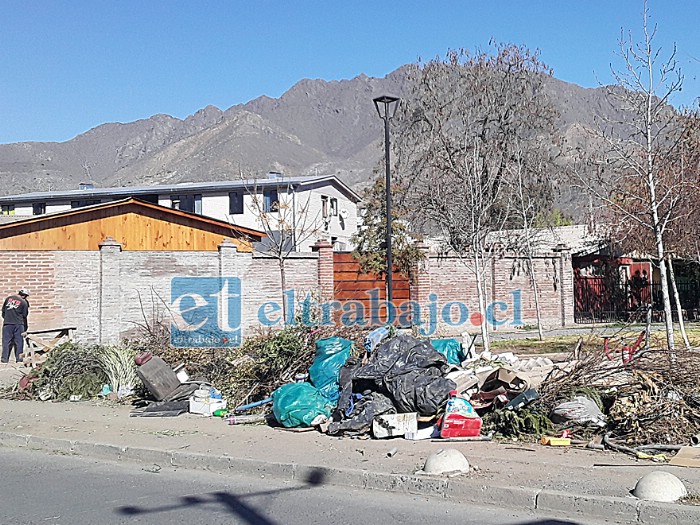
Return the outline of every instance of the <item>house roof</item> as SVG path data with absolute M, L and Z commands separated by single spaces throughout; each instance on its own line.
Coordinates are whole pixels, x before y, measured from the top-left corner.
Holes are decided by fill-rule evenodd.
M 529 234 L 531 244 L 536 252 L 555 251 L 562 249 L 569 250 L 573 256 L 581 256 L 598 252 L 609 243 L 601 228 L 593 232 L 588 225 L 570 225 L 541 228 L 531 228 Z M 508 230 L 492 234 L 499 239 L 503 244 L 517 248 L 518 244 L 522 244 L 526 234 L 525 230 Z
M 556 251 L 563 249 L 569 250 L 573 256 L 583 256 L 598 252 L 608 244 L 605 228 L 600 226 L 594 231 L 587 225 L 571 225 L 542 228 L 531 228 L 529 232 L 530 243 L 534 251 L 538 253 Z M 519 251 L 524 244 L 526 236 L 525 230 L 518 229 L 490 233 L 487 239 L 488 243 L 500 243 L 507 250 L 515 252 Z M 426 242 L 432 251 L 439 251 L 444 241 L 437 237 Z
M 133 198 L 124 199 L 62 211 L 27 217 L 22 220 L 0 224 L 0 236 L 11 236 L 13 229 L 19 230 L 24 228 L 28 225 L 51 221 L 60 218 L 87 215 L 96 210 L 104 210 L 121 207 L 132 206 L 154 210 L 174 216 L 186 218 L 191 221 L 228 229 L 257 241 L 267 234 L 257 230 L 231 224 L 227 222 L 205 216 L 166 207 Z
M 123 197 L 137 197 L 141 195 L 174 195 L 185 193 L 247 190 L 253 188 L 286 187 L 295 187 L 326 183 L 330 183 L 336 186 L 354 202 L 359 202 L 362 198 L 349 187 L 333 175 L 322 176 L 288 177 L 280 175 L 279 177 L 272 177 L 256 179 L 229 181 L 185 183 L 162 185 L 113 187 L 25 193 L 0 197 L 0 203 L 4 204 L 11 203 L 15 204 L 20 203 L 56 200 L 77 199 L 86 200 L 98 198 Z

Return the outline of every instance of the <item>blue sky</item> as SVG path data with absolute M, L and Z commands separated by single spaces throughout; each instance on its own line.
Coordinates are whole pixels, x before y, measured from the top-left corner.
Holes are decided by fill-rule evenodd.
M 347 79 L 362 73 L 381 77 L 405 63 L 442 56 L 450 48 L 486 48 L 490 39 L 541 49 L 543 60 L 554 69 L 555 77 L 589 87 L 610 81 L 610 63 L 616 63 L 615 52 L 622 27 L 641 37 L 642 0 L 420 1 L 327 1 L 87 0 L 0 0 L 0 143 L 23 141 L 63 141 L 105 122 L 128 122 L 162 112 L 182 119 L 209 104 L 225 109 L 263 95 L 278 97 L 302 78 Z M 666 52 L 676 43 L 679 63 L 685 75 L 684 89 L 674 103 L 688 106 L 700 95 L 700 43 L 695 26 L 700 18 L 700 2 L 650 0 L 651 21 L 658 24 L 657 44 Z

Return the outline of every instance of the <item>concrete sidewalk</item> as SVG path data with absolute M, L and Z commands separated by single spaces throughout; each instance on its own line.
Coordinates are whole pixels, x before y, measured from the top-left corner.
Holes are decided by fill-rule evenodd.
M 80 455 L 108 460 L 141 462 L 146 469 L 153 466 L 204 469 L 219 472 L 234 472 L 278 479 L 322 479 L 325 484 L 414 493 L 459 501 L 564 514 L 570 518 L 607 519 L 622 523 L 700 523 L 700 507 L 642 502 L 630 497 L 629 492 L 642 475 L 653 470 L 667 470 L 682 479 L 691 494 L 700 494 L 700 469 L 687 469 L 638 461 L 623 455 L 582 449 L 544 447 L 538 444 L 485 442 L 453 443 L 425 441 L 352 439 L 332 437 L 315 432 L 293 432 L 262 426 L 229 426 L 224 420 L 186 414 L 175 418 L 129 418 L 130 407 L 89 402 L 63 403 L 0 400 L 0 446 L 24 447 L 56 453 Z M 448 478 L 415 475 L 430 453 L 446 447 L 459 449 L 477 469 L 464 476 Z M 387 452 L 395 446 L 399 452 L 389 458 Z

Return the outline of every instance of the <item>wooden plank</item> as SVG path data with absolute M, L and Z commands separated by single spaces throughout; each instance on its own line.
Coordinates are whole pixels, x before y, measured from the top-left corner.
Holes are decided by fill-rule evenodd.
M 359 293 L 365 293 L 374 290 L 379 290 L 380 295 L 384 295 L 385 285 L 383 282 L 368 283 L 365 287 L 365 283 L 349 282 L 345 282 L 336 282 L 334 286 L 335 290 L 340 291 L 356 291 Z M 406 297 L 408 297 L 410 292 L 410 286 L 393 287 L 393 293 L 396 298 L 401 294 Z
M 336 289 L 348 290 L 365 291 L 376 289 L 384 290 L 386 285 L 383 281 L 365 281 L 361 282 L 353 281 L 343 281 L 339 282 L 335 282 Z
M 74 331 L 78 328 L 73 326 L 74 327 L 65 327 L 49 329 L 39 330 L 32 330 L 27 332 L 28 335 L 40 334 L 57 332 L 64 331 L 68 332 L 73 331 Z

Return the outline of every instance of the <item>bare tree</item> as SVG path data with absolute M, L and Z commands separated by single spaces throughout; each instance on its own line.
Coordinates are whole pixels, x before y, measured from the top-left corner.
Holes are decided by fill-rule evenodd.
M 486 278 L 490 260 L 500 254 L 501 244 L 493 233 L 518 224 L 513 201 L 514 185 L 509 182 L 513 175 L 514 152 L 521 147 L 543 147 L 550 139 L 555 115 L 544 92 L 544 80 L 551 72 L 539 59 L 539 55 L 519 46 L 499 45 L 493 53 L 470 54 L 464 50 L 449 52 L 445 60 L 436 59 L 413 67 L 410 73 L 409 92 L 404 98 L 403 110 L 396 120 L 396 168 L 406 202 L 405 207 L 414 210 L 414 220 L 427 234 L 440 235 L 446 246 L 474 276 L 477 289 L 478 307 L 482 317 L 481 332 L 485 351 L 490 348 L 486 316 L 487 291 Z M 523 162 L 529 162 L 529 156 L 523 156 Z
M 665 170 L 673 176 L 679 173 L 684 183 L 680 197 L 672 218 L 665 232 L 665 241 L 667 249 L 668 269 L 670 283 L 675 303 L 680 331 L 686 348 L 691 348 L 685 327 L 682 304 L 676 280 L 676 275 L 673 259 L 689 261 L 695 260 L 698 235 L 697 226 L 700 215 L 700 208 L 697 203 L 700 196 L 700 116 L 697 109 L 688 109 L 681 114 L 678 120 L 678 125 L 682 131 L 671 167 Z
M 541 230 L 533 227 L 551 202 L 553 177 L 551 171 L 553 160 L 550 150 L 546 149 L 542 151 L 535 149 L 517 148 L 514 154 L 514 162 L 511 168 L 512 172 L 511 182 L 514 187 L 513 193 L 516 212 L 521 228 L 520 234 L 512 240 L 514 251 L 525 257 L 527 264 L 527 272 L 534 298 L 539 340 L 543 339 L 540 293 L 537 274 L 534 262 L 534 257 L 542 240 L 540 235 Z M 524 158 L 527 154 L 531 155 L 529 161 Z M 540 156 L 543 152 L 545 157 Z
M 287 273 L 286 263 L 290 256 L 310 240 L 318 239 L 323 233 L 323 218 L 322 210 L 314 210 L 312 203 L 311 194 L 301 195 L 296 193 L 295 186 L 287 182 L 281 174 L 276 178 L 272 184 L 253 177 L 246 177 L 241 171 L 241 180 L 245 181 L 246 193 L 248 197 L 242 204 L 253 214 L 258 227 L 265 235 L 260 243 L 255 244 L 256 251 L 275 259 L 279 268 L 282 297 L 283 313 L 285 324 L 293 320 L 288 318 L 287 291 Z M 235 224 L 235 215 L 229 215 L 229 221 Z
M 653 44 L 656 28 L 649 28 L 647 4 L 645 0 L 643 11 L 643 38 L 638 42 L 633 41 L 631 33 L 620 37 L 620 54 L 625 66 L 621 71 L 612 69 L 616 84 L 608 89 L 608 96 L 621 110 L 621 120 L 617 122 L 605 121 L 599 128 L 599 135 L 607 146 L 604 162 L 609 169 L 599 171 L 599 176 L 589 180 L 581 179 L 588 190 L 608 206 L 618 226 L 616 235 L 620 238 L 630 235 L 635 238 L 634 228 L 648 233 L 653 241 L 653 249 L 660 272 L 662 298 L 665 320 L 667 345 L 673 360 L 675 346 L 667 266 L 667 254 L 665 236 L 669 227 L 678 217 L 677 212 L 684 191 L 686 171 L 678 166 L 676 157 L 683 132 L 676 112 L 670 105 L 670 97 L 681 89 L 683 78 L 675 60 L 675 47 L 667 59 L 663 59 Z

